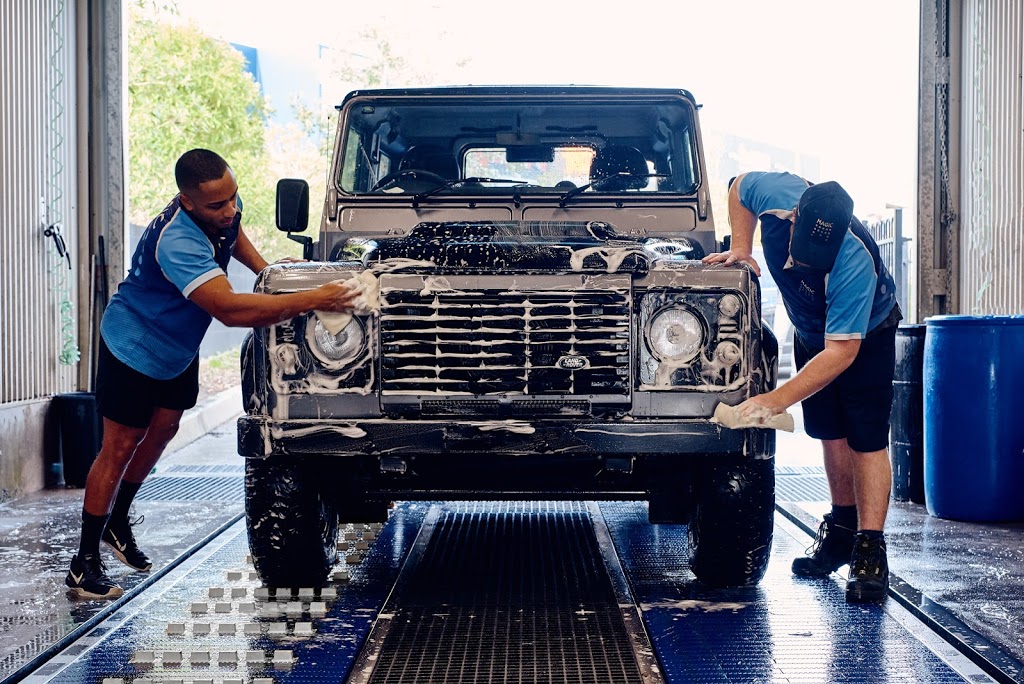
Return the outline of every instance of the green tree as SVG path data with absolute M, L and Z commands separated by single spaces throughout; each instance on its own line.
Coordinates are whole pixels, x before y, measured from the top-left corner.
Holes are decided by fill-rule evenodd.
M 174 163 L 182 153 L 197 146 L 214 150 L 228 161 L 237 176 L 244 205 L 246 229 L 260 248 L 273 234 L 273 191 L 264 142 L 267 107 L 256 83 L 244 69 L 244 57 L 227 43 L 207 36 L 194 22 L 183 22 L 166 9 L 138 2 L 129 5 L 128 111 L 129 149 L 129 218 L 135 223 L 145 225 L 177 192 L 173 175 Z

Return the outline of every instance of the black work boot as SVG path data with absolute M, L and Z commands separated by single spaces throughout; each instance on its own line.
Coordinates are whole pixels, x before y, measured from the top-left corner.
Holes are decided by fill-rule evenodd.
M 140 516 L 136 521 L 130 521 L 126 518 L 122 519 L 111 518 L 108 522 L 101 539 L 107 545 L 111 548 L 117 558 L 126 565 L 139 572 L 148 572 L 152 567 L 152 562 L 138 546 L 131 527 L 142 522 L 144 518 Z
M 856 537 L 850 562 L 850 570 L 846 588 L 846 601 L 853 603 L 881 603 L 886 597 L 889 584 L 889 574 L 885 542 L 882 536 L 870 536 L 858 531 Z
M 852 548 L 854 543 L 855 531 L 837 524 L 831 514 L 825 514 L 814 542 L 807 550 L 807 556 L 794 559 L 792 566 L 793 574 L 803 577 L 824 577 L 850 562 Z

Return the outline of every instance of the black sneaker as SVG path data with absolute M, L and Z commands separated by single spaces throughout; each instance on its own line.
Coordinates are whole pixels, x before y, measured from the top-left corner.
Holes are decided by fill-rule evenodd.
M 807 556 L 794 559 L 792 566 L 793 574 L 804 577 L 824 577 L 850 562 L 852 548 L 854 543 L 855 531 L 835 523 L 831 514 L 825 514 L 814 542 L 807 550 Z
M 80 557 L 77 555 L 73 556 L 68 574 L 65 579 L 66 585 L 80 597 L 96 599 L 114 599 L 123 596 L 123 589 L 105 574 L 105 567 L 100 558 L 91 554 Z
M 862 533 L 857 533 L 850 562 L 850 571 L 846 589 L 846 601 L 854 603 L 881 603 L 886 597 L 889 584 L 889 574 L 885 542 L 883 538 L 872 538 Z
M 140 517 L 134 521 L 130 521 L 126 518 L 121 520 L 110 519 L 102 536 L 101 540 L 112 549 L 115 555 L 121 562 L 137 571 L 148 572 L 152 567 L 152 562 L 137 545 L 132 531 L 132 527 L 142 522 L 145 517 Z

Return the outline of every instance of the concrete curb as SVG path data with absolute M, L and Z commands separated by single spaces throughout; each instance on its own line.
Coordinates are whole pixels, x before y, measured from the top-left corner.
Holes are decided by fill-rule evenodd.
M 242 404 L 241 389 L 240 385 L 222 391 L 185 413 L 182 418 L 177 434 L 167 446 L 165 453 L 169 453 L 182 448 L 236 417 L 242 414 Z

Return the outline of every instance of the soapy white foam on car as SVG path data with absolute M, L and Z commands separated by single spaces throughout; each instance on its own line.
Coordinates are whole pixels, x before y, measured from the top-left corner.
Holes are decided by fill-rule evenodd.
M 775 414 L 767 407 L 757 405 L 750 403 L 742 415 L 737 407 L 719 403 L 716 408 L 711 421 L 732 429 L 751 428 L 766 428 L 793 432 L 795 428 L 793 416 L 787 412 Z
M 380 307 L 379 300 L 380 289 L 378 276 L 369 269 L 345 280 L 334 281 L 344 284 L 350 291 L 358 293 L 353 301 L 351 310 L 336 312 L 318 310 L 314 312 L 321 323 L 330 334 L 337 335 L 350 323 L 353 315 L 368 315 L 379 311 Z

